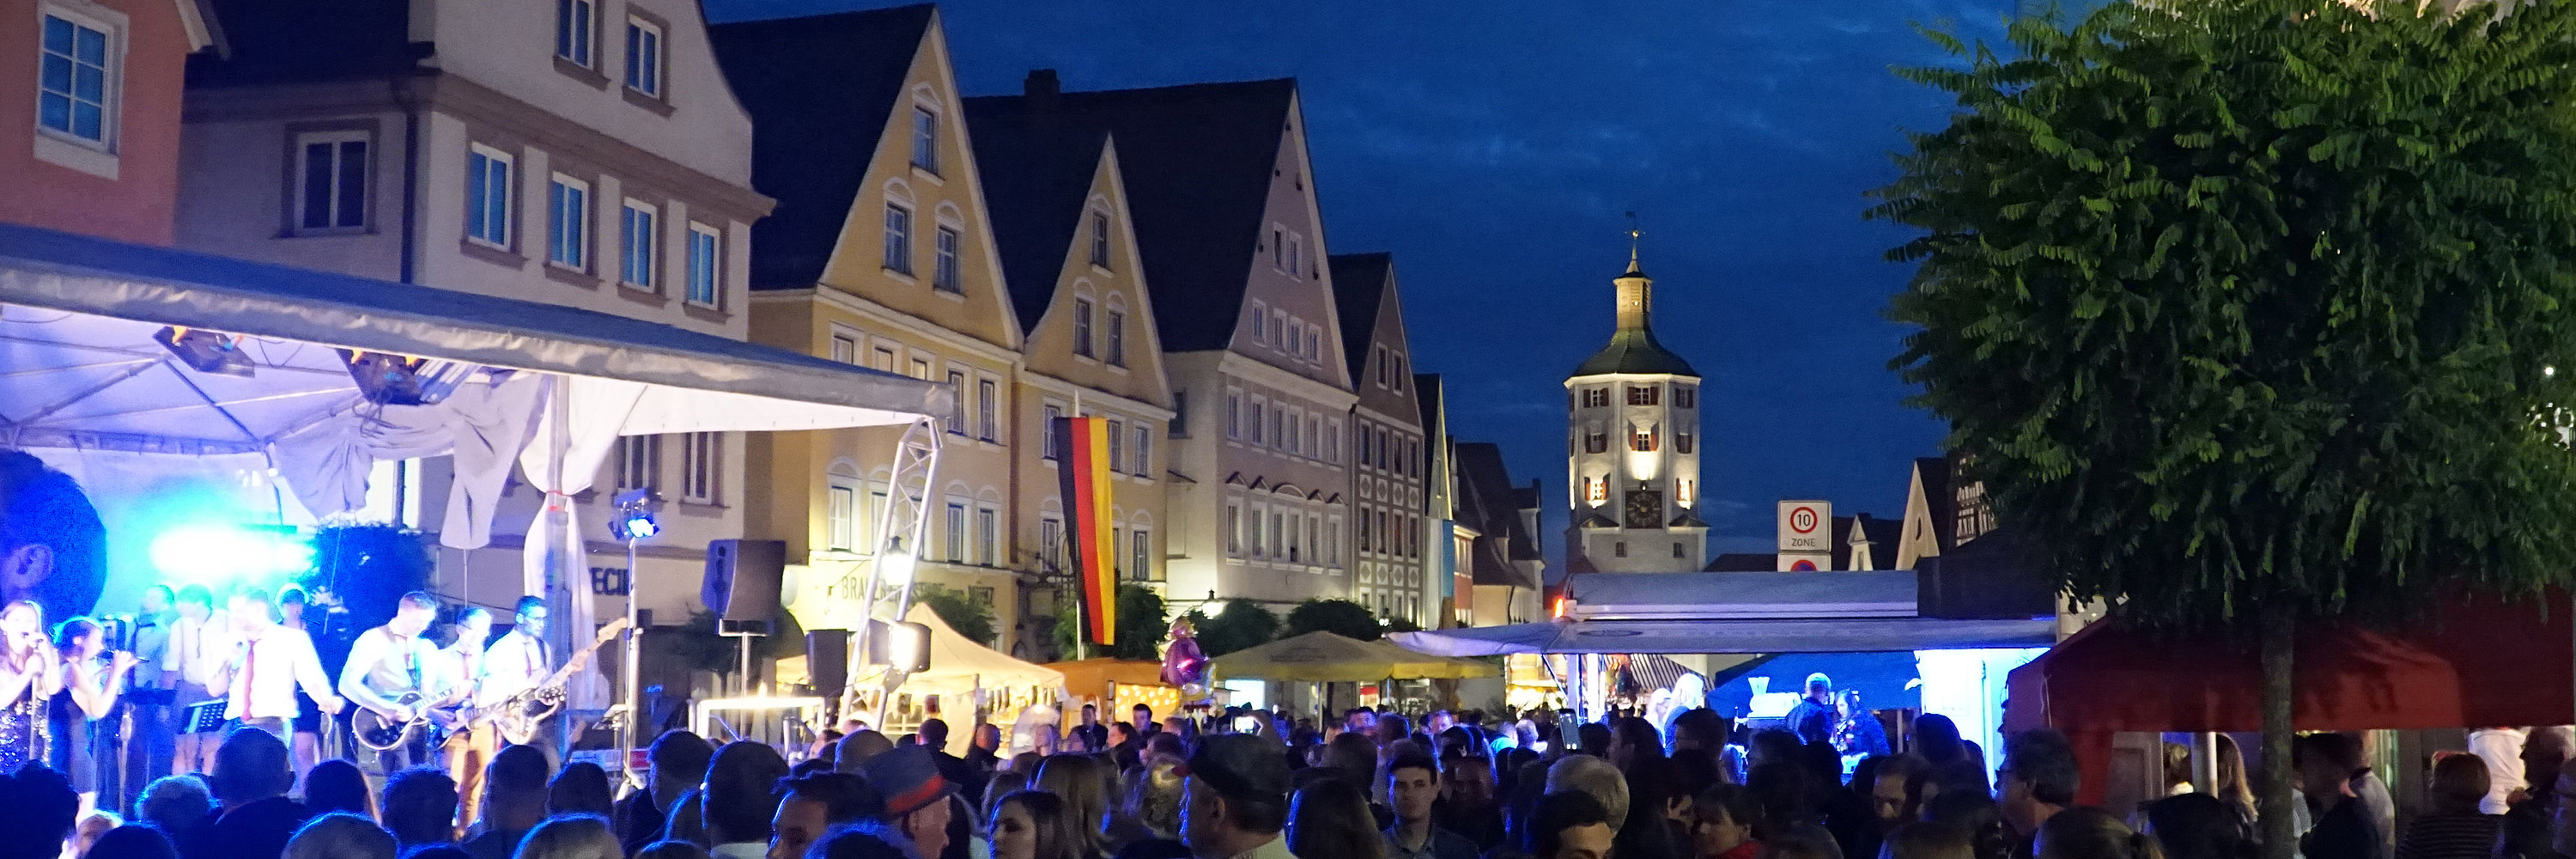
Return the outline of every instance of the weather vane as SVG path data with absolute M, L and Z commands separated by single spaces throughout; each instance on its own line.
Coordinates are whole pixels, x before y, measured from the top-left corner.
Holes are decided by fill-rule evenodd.
M 1638 248 L 1641 232 L 1638 226 L 1638 217 L 1636 212 L 1632 210 L 1625 213 L 1630 222 L 1629 232 L 1631 239 L 1631 269 L 1635 269 L 1638 262 Z

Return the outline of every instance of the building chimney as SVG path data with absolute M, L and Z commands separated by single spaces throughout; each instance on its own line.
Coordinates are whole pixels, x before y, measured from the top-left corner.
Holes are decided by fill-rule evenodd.
M 1050 97 L 1060 94 L 1061 90 L 1060 80 L 1055 69 L 1033 69 L 1024 80 L 1024 94 L 1031 97 Z

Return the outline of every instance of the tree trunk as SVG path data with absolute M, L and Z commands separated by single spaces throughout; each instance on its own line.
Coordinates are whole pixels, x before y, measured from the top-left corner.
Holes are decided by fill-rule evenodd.
M 2291 759 L 2294 650 L 2297 615 L 2284 607 L 2263 611 L 2260 634 L 2262 757 L 2257 789 L 2262 859 L 2292 859 L 2297 847 L 2294 820 Z

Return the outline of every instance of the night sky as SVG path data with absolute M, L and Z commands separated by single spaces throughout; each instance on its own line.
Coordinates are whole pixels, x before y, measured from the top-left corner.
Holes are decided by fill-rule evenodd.
M 1068 91 L 1295 76 L 1300 83 L 1330 252 L 1393 251 L 1418 369 L 1447 377 L 1453 430 L 1461 440 L 1499 442 L 1518 482 L 1543 481 L 1550 578 L 1562 567 L 1566 373 L 1605 342 L 1612 326 L 1612 277 L 1625 267 L 1627 210 L 1640 215 L 1644 267 L 1656 280 L 1657 334 L 1705 375 L 1702 481 L 1715 552 L 1771 549 L 1775 500 L 1824 498 L 1841 514 L 1901 515 L 1909 457 L 1937 454 L 1941 424 L 1902 403 L 1910 390 L 1887 368 L 1904 332 L 1882 313 L 1912 271 L 1881 258 L 1905 231 L 1861 219 L 1866 191 L 1891 180 L 1904 131 L 1942 127 L 1949 105 L 1938 93 L 1896 79 L 1889 67 L 1945 61 L 1911 26 L 1934 22 L 1970 38 L 1997 39 L 2015 0 L 1704 0 L 1622 3 L 1395 3 L 1346 0 L 1270 4 L 1057 0 L 942 3 L 951 55 L 966 95 L 1016 93 L 1028 69 L 1057 68 Z M 717 22 L 901 5 L 879 0 L 704 0 Z

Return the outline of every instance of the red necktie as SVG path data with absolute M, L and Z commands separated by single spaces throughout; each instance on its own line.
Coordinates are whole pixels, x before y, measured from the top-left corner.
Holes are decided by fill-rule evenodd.
M 258 639 L 252 639 L 247 644 L 243 681 L 244 699 L 242 710 L 245 718 L 257 718 L 261 715 L 251 711 L 257 701 L 255 680 L 256 658 Z

